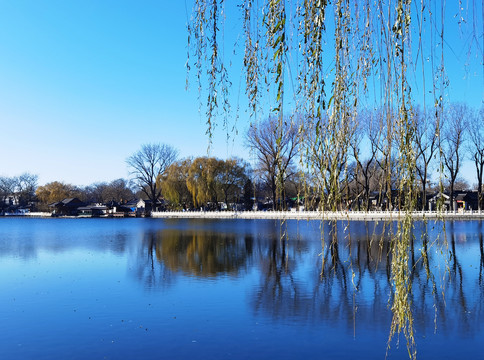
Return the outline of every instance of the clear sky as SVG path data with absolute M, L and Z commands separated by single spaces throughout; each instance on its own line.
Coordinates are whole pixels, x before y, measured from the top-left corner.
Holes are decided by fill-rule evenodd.
M 56 180 L 79 185 L 128 177 L 125 159 L 145 143 L 165 142 L 179 149 L 181 157 L 206 155 L 208 144 L 205 120 L 199 113 L 196 84 L 192 82 L 190 92 L 185 90 L 187 50 L 187 21 L 191 11 L 191 0 L 130 1 L 118 0 L 90 0 L 76 1 L 54 0 L 0 1 L 0 175 L 15 176 L 27 171 L 39 175 L 39 185 Z M 468 72 L 462 71 L 466 58 L 464 47 L 456 46 L 449 56 L 451 84 L 454 88 L 451 100 L 470 100 L 474 106 L 479 106 L 483 96 L 482 65 L 470 67 Z M 220 126 L 214 136 L 211 155 L 223 158 L 234 156 L 247 158 L 248 150 L 244 148 L 242 134 L 246 131 L 248 120 L 246 113 L 241 109 L 237 123 L 238 134 L 231 132 L 233 139 L 227 141 L 225 132 Z M 244 97 L 243 86 L 234 85 L 232 98 Z M 232 79 L 238 80 L 241 75 L 235 74 Z
M 39 185 L 56 180 L 82 185 L 128 176 L 125 159 L 144 143 L 159 142 L 170 144 L 179 150 L 182 157 L 206 155 L 208 146 L 205 121 L 199 114 L 196 84 L 189 92 L 185 90 L 187 50 L 187 14 L 184 1 L 62 1 L 30 1 L 0 1 L 0 175 L 13 176 L 26 171 L 39 175 Z M 241 137 L 228 142 L 221 128 L 214 138 L 211 154 L 219 157 L 242 156 L 245 149 Z

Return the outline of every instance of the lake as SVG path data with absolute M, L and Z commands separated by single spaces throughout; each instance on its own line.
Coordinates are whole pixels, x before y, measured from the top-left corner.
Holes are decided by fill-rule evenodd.
M 335 227 L 318 221 L 235 220 L 159 219 L 46 219 L 0 218 L 0 359 L 336 359 L 408 359 L 405 336 L 397 335 L 388 341 L 392 317 L 391 243 L 389 233 L 396 230 L 396 224 L 365 222 L 338 222 Z M 449 221 L 444 224 L 416 222 L 409 259 L 413 324 L 417 355 L 421 359 L 484 359 L 482 344 L 484 337 L 484 259 L 483 244 L 484 224 L 480 221 Z

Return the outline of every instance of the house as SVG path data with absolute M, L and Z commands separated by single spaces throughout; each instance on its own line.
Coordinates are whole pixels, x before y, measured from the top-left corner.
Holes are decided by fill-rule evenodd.
M 136 205 L 138 200 L 131 201 L 124 204 L 115 202 L 116 201 L 112 201 L 105 205 L 109 208 L 108 213 L 109 211 L 109 216 L 117 217 L 121 217 L 136 216 Z
M 152 211 L 159 211 L 159 209 L 162 205 L 162 204 L 158 199 L 156 202 L 153 207 L 153 204 L 151 200 L 147 200 L 141 199 L 137 202 L 136 207 L 136 211 L 137 215 L 144 216 L 150 216 Z
M 2 203 L 3 207 L 14 206 L 18 206 L 19 204 L 18 198 L 16 195 L 12 194 L 10 195 L 4 196 Z
M 63 200 L 49 205 L 53 210 L 52 215 L 55 216 L 78 216 L 79 212 L 78 208 L 86 205 L 83 202 L 77 198 L 68 198 Z
M 131 211 L 136 212 L 137 205 L 139 200 L 137 199 L 133 199 L 122 205 L 122 206 L 130 209 Z
M 454 199 L 457 205 L 455 208 L 458 210 L 477 210 L 478 208 L 478 195 L 477 191 L 467 191 L 463 192 L 458 192 Z
M 431 211 L 437 211 L 440 204 L 441 207 L 442 205 L 442 211 L 450 210 L 450 196 L 444 193 L 440 192 L 430 197 L 429 196 L 428 205 L 428 209 Z
M 93 205 L 85 206 L 78 207 L 78 216 L 81 217 L 96 217 L 107 216 L 108 208 L 108 207 L 101 204 L 97 204 Z
M 458 211 L 473 210 L 478 210 L 478 195 L 477 191 L 463 191 L 461 192 L 456 192 L 454 195 L 454 209 Z M 450 199 L 450 195 L 443 193 L 439 193 L 430 198 L 428 202 L 430 211 L 437 211 L 439 202 L 442 206 L 442 210 L 446 211 L 451 209 Z

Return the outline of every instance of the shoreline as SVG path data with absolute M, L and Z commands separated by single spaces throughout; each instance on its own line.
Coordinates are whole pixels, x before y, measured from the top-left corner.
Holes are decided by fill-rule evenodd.
M 352 211 L 332 212 L 310 211 L 226 211 L 202 212 L 179 211 L 175 212 L 152 212 L 152 218 L 185 218 L 208 219 L 263 219 L 286 220 L 338 220 L 361 221 L 399 221 L 404 219 L 406 213 L 400 212 L 383 211 L 363 212 Z M 448 212 L 421 211 L 412 213 L 413 220 L 484 220 L 484 211 Z
M 400 221 L 404 219 L 405 213 L 394 211 L 371 211 L 369 212 L 359 211 L 323 212 L 319 211 L 169 211 L 165 212 L 153 212 L 151 218 L 159 218 L 174 219 L 178 218 L 193 219 L 252 219 L 285 220 L 337 220 L 360 221 Z M 484 211 L 449 212 L 419 211 L 412 214 L 413 220 L 484 220 Z M 42 218 L 51 218 L 53 214 L 45 212 L 37 212 L 20 215 L 18 214 L 5 214 L 3 217 Z M 63 216 L 55 218 L 90 218 L 79 216 Z M 108 216 L 102 216 L 99 218 L 112 218 Z

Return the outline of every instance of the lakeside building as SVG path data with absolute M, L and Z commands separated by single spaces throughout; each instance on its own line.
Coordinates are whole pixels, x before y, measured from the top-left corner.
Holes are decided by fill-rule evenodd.
M 460 191 L 454 193 L 454 204 L 453 209 L 459 211 L 478 210 L 478 191 Z M 430 198 L 428 202 L 429 210 L 437 210 L 438 207 L 441 206 L 443 211 L 447 211 L 451 209 L 451 202 L 449 193 L 443 193 L 439 192 Z

